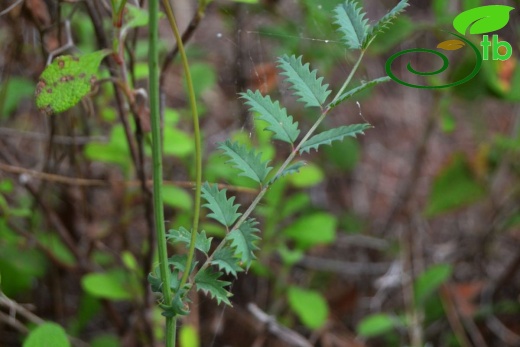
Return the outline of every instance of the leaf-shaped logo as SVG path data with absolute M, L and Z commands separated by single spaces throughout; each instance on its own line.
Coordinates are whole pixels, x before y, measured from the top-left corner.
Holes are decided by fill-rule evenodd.
M 456 17 L 453 22 L 453 25 L 456 30 L 464 36 L 469 27 L 470 30 L 469 34 L 483 34 L 496 31 L 506 26 L 509 21 L 510 13 L 514 8 L 509 6 L 501 5 L 489 5 L 474 8 L 463 12 Z
M 442 42 L 437 45 L 437 49 L 438 48 L 445 50 L 452 51 L 457 50 L 465 46 L 465 44 L 463 41 L 453 39 L 455 40 L 449 40 Z

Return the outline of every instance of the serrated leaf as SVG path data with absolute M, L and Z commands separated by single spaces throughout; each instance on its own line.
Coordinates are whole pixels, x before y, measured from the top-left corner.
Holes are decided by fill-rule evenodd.
M 255 226 L 259 223 L 251 218 L 244 222 L 239 228 L 232 231 L 226 237 L 231 241 L 231 245 L 235 248 L 235 254 L 241 261 L 247 270 L 255 258 L 254 251 L 260 249 L 256 246 L 256 242 L 261 238 L 255 234 L 260 231 Z
M 49 65 L 45 69 L 41 75 L 35 91 L 36 101 L 36 105 L 40 111 L 48 115 L 66 111 L 74 106 L 91 91 L 91 87 L 96 80 L 99 66 L 104 57 L 111 52 L 107 50 L 102 50 L 78 57 L 74 57 L 69 55 L 58 57 Z
M 273 102 L 269 96 L 262 96 L 259 91 L 253 92 L 249 90 L 245 93 L 240 93 L 241 97 L 247 100 L 246 104 L 250 106 L 251 111 L 259 113 L 259 119 L 266 121 L 270 125 L 265 129 L 273 132 L 274 134 L 273 138 L 292 144 L 293 144 L 300 132 L 298 129 L 298 122 L 294 122 L 292 116 L 288 116 L 285 108 L 281 107 L 278 101 Z
M 189 314 L 189 308 L 188 304 L 189 300 L 185 299 L 185 301 L 181 300 L 185 291 L 186 290 L 181 290 L 176 293 L 169 304 L 165 304 L 163 303 L 159 305 L 162 310 L 161 314 L 166 317 L 172 317 L 183 316 Z
M 328 88 L 328 84 L 322 84 L 323 80 L 323 77 L 317 78 L 317 70 L 310 71 L 309 63 L 303 65 L 301 56 L 297 58 L 294 55 L 290 56 L 284 55 L 278 59 L 278 67 L 285 71 L 280 74 L 287 77 L 287 79 L 292 86 L 290 89 L 295 90 L 295 95 L 300 97 L 298 101 L 305 103 L 305 107 L 321 107 L 331 92 Z
M 168 264 L 173 266 L 175 270 L 173 270 L 179 272 L 183 272 L 186 270 L 187 256 L 186 254 L 175 254 L 168 259 Z M 197 264 L 197 261 L 193 261 L 191 265 L 190 273 L 192 272 Z
M 202 187 L 202 197 L 208 202 L 202 206 L 207 208 L 212 212 L 208 214 L 208 217 L 212 218 L 227 227 L 231 226 L 242 213 L 236 213 L 240 205 L 234 204 L 235 196 L 227 199 L 226 194 L 226 189 L 221 190 L 220 191 L 216 185 L 211 186 L 207 181 Z
M 343 126 L 326 131 L 319 134 L 315 135 L 305 142 L 300 149 L 300 155 L 306 152 L 310 153 L 311 149 L 315 149 L 317 151 L 319 146 L 327 144 L 328 145 L 332 144 L 333 141 L 339 141 L 343 140 L 347 136 L 355 137 L 360 134 L 364 134 L 364 130 L 373 127 L 369 124 L 365 123 L 366 124 L 355 124 L 347 126 Z
M 218 266 L 219 270 L 223 271 L 227 274 L 231 274 L 237 278 L 237 273 L 244 270 L 239 266 L 238 262 L 238 258 L 236 258 L 234 253 L 232 249 L 228 247 L 220 249 L 214 253 L 212 263 L 210 264 Z
M 280 173 L 280 175 L 274 177 L 270 180 L 268 184 L 270 185 L 277 181 L 279 179 L 285 176 L 294 174 L 299 173 L 301 168 L 305 166 L 307 164 L 303 161 L 299 161 L 289 166 Z
M 167 232 L 166 239 L 168 240 L 172 240 L 177 243 L 185 243 L 188 247 L 191 242 L 191 232 L 184 227 L 180 227 L 179 230 L 172 229 Z M 213 238 L 207 238 L 206 233 L 203 229 L 200 233 L 197 233 L 195 245 L 195 248 L 207 255 L 208 251 L 210 250 L 211 244 Z
M 261 184 L 272 169 L 273 168 L 266 165 L 269 163 L 261 160 L 262 153 L 256 153 L 254 149 L 249 150 L 244 146 L 242 146 L 236 142 L 232 142 L 228 140 L 225 142 L 220 144 L 218 148 L 222 150 L 230 159 L 226 162 L 234 163 L 233 167 L 242 171 L 239 175 L 248 177 Z
M 222 272 L 215 272 L 209 268 L 200 271 L 195 278 L 195 283 L 197 287 L 197 290 L 202 291 L 207 294 L 216 299 L 219 305 L 222 301 L 228 305 L 232 306 L 228 298 L 232 295 L 224 287 L 229 285 L 230 282 L 220 280 L 218 278 L 222 276 Z
M 329 108 L 333 108 L 340 104 L 341 103 L 351 98 L 355 95 L 373 86 L 386 82 L 390 81 L 391 79 L 390 77 L 386 76 L 387 77 L 382 77 L 371 81 L 362 83 L 361 85 L 348 91 L 343 94 L 335 101 L 328 106 Z
M 349 0 L 342 4 L 338 5 L 335 9 L 335 23 L 339 26 L 339 30 L 343 35 L 343 39 L 349 49 L 361 49 L 368 35 L 370 28 L 367 23 L 369 21 L 365 17 L 366 13 L 362 12 L 362 9 L 355 1 Z
M 409 7 L 408 0 L 401 0 L 397 5 L 384 16 L 374 25 L 369 29 L 367 36 L 364 41 L 362 47 L 366 48 L 368 44 L 376 35 L 385 31 L 396 17 L 406 9 L 404 8 Z

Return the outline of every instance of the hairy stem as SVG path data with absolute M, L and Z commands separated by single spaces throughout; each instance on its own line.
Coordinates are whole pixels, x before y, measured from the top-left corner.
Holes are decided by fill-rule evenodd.
M 182 62 L 188 89 L 189 99 L 193 122 L 195 147 L 195 160 L 196 164 L 195 173 L 195 199 L 194 204 L 195 208 L 193 218 L 190 244 L 188 252 L 188 256 L 186 264 L 186 269 L 190 269 L 194 258 L 196 238 L 198 230 L 200 211 L 201 190 L 202 182 L 202 166 L 201 143 L 200 129 L 196 101 L 195 93 L 188 62 L 181 36 L 177 26 L 173 11 L 168 0 L 163 0 L 163 4 L 168 19 L 175 36 Z M 190 274 L 189 271 L 184 271 L 179 288 L 182 288 L 187 282 Z
M 153 180 L 154 218 L 157 237 L 159 264 L 162 286 L 163 299 L 167 306 L 171 303 L 172 299 L 170 288 L 170 274 L 168 262 L 167 246 L 165 233 L 163 201 L 162 192 L 162 149 L 160 116 L 159 103 L 159 78 L 158 55 L 158 22 L 159 0 L 149 0 L 149 89 L 150 115 L 152 127 L 152 146 Z M 165 339 L 167 347 L 175 347 L 175 339 L 176 321 L 171 317 L 166 317 L 166 328 Z

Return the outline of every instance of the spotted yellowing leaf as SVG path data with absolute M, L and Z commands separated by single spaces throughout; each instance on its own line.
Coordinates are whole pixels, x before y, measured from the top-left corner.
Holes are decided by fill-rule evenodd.
M 36 105 L 40 111 L 47 115 L 50 115 L 65 111 L 71 108 L 81 101 L 81 99 L 91 92 L 92 85 L 97 81 L 97 72 L 100 64 L 104 57 L 111 52 L 107 50 L 102 50 L 78 57 L 68 55 L 56 58 L 43 72 L 40 77 L 37 85 L 35 94 L 36 98 Z

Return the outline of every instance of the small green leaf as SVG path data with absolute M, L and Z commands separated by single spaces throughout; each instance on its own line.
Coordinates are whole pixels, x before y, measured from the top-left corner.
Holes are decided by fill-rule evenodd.
M 265 179 L 267 175 L 273 168 L 266 165 L 269 163 L 261 160 L 262 153 L 256 153 L 254 149 L 249 150 L 244 146 L 239 145 L 238 143 L 228 140 L 225 142 L 220 144 L 218 148 L 222 150 L 231 159 L 226 163 L 234 163 L 233 167 L 243 171 L 238 175 L 248 177 L 261 184 Z
M 256 242 L 261 238 L 256 235 L 259 231 L 255 226 L 259 223 L 251 218 L 242 224 L 239 228 L 232 231 L 226 237 L 231 241 L 231 245 L 235 248 L 235 256 L 239 257 L 247 270 L 250 267 L 252 260 L 256 259 L 254 252 L 259 249 L 256 245 Z
M 466 206 L 479 200 L 485 196 L 485 189 L 475 178 L 472 173 L 469 164 L 463 155 L 456 155 L 448 167 L 443 169 L 434 180 L 425 213 L 428 217 L 432 217 L 442 213 Z
M 230 285 L 230 282 L 219 280 L 218 278 L 222 276 L 222 272 L 215 272 L 209 268 L 200 271 L 195 278 L 195 282 L 198 291 L 202 291 L 207 294 L 216 299 L 219 305 L 222 301 L 228 305 L 232 306 L 228 298 L 232 295 L 223 287 Z
M 299 152 L 302 154 L 306 152 L 310 152 L 312 148 L 318 151 L 318 147 L 322 145 L 331 145 L 333 141 L 339 141 L 343 140 L 347 136 L 355 137 L 360 134 L 364 134 L 364 130 L 372 127 L 371 124 L 355 124 L 347 126 L 343 126 L 329 130 L 313 136 L 304 143 L 301 147 Z
M 171 185 L 163 185 L 162 189 L 163 191 L 163 198 L 164 204 L 182 210 L 187 211 L 191 211 L 193 204 L 192 198 L 190 194 L 184 189 Z
M 108 50 L 102 50 L 78 57 L 68 56 L 61 56 L 55 59 L 43 72 L 36 87 L 36 104 L 39 110 L 48 115 L 63 112 L 71 108 L 81 101 L 91 90 L 92 85 L 96 80 L 99 66 L 104 57 L 111 52 Z
M 298 122 L 294 122 L 292 116 L 288 116 L 285 108 L 281 107 L 278 101 L 273 102 L 269 96 L 262 96 L 258 90 L 254 94 L 250 89 L 245 93 L 240 93 L 241 97 L 247 100 L 246 104 L 250 106 L 251 111 L 258 113 L 260 119 L 265 121 L 270 125 L 265 129 L 274 133 L 273 138 L 292 144 L 293 144 L 300 132 L 298 129 Z
M 322 212 L 318 212 L 312 214 L 306 215 L 299 218 L 293 223 L 283 230 L 283 234 L 287 237 L 295 241 L 299 249 L 305 250 L 316 245 L 330 244 L 335 240 L 336 236 L 337 221 L 336 217 L 330 214 Z
M 184 227 L 180 227 L 179 230 L 169 230 L 166 236 L 167 240 L 172 240 L 177 243 L 181 242 L 186 244 L 187 248 L 191 243 L 191 232 Z M 213 238 L 207 238 L 206 233 L 203 229 L 196 237 L 195 248 L 207 255 L 211 247 L 211 243 Z
M 387 77 L 382 77 L 371 81 L 362 83 L 361 85 L 348 91 L 340 96 L 337 100 L 333 102 L 328 105 L 329 108 L 333 108 L 340 104 L 341 103 L 351 98 L 357 94 L 369 88 L 379 84 L 382 83 L 390 81 L 391 79 L 390 77 L 386 76 Z
M 121 346 L 120 341 L 117 335 L 111 334 L 104 334 L 100 336 L 96 336 L 91 342 L 91 347 L 119 347 Z
M 506 26 L 510 18 L 510 13 L 514 8 L 509 6 L 501 5 L 489 5 L 475 8 L 462 12 L 454 19 L 453 24 L 454 28 L 462 35 L 466 35 L 468 28 L 470 29 L 469 33 L 478 35 L 493 32 L 501 29 Z
M 181 327 L 179 335 L 179 339 L 180 345 L 182 347 L 199 347 L 200 343 L 199 336 L 195 327 L 191 325 L 183 324 Z
M 189 310 L 188 301 L 182 301 L 182 297 L 185 291 L 186 290 L 179 290 L 174 296 L 169 304 L 159 304 L 162 310 L 161 315 L 167 317 L 175 317 L 188 315 L 190 311 Z
M 339 30 L 343 35 L 343 39 L 349 49 L 361 49 L 369 33 L 370 26 L 366 23 L 369 21 L 365 17 L 366 13 L 362 12 L 362 9 L 355 1 L 349 0 L 342 4 L 338 5 L 335 9 L 335 23 L 339 26 Z
M 315 330 L 321 328 L 326 322 L 329 312 L 328 305 L 325 299 L 319 292 L 293 286 L 288 288 L 288 301 L 291 308 L 298 316 L 301 321 L 309 328 Z
M 112 271 L 113 272 L 99 273 L 91 273 L 83 276 L 81 280 L 82 286 L 85 291 L 91 295 L 98 298 L 113 300 L 127 300 L 132 299 L 133 295 L 124 284 L 123 279 L 120 272 Z
M 408 0 L 401 0 L 397 5 L 384 16 L 374 25 L 369 29 L 366 37 L 363 43 L 363 48 L 366 48 L 370 42 L 376 35 L 385 31 L 396 17 L 405 10 L 405 8 L 409 6 Z
M 149 16 L 147 10 L 143 8 L 140 8 L 130 4 L 126 4 L 124 11 L 124 23 L 123 27 L 126 29 L 138 27 L 143 27 L 148 25 L 148 20 Z M 160 12 L 159 15 L 163 15 Z
M 306 162 L 302 161 L 300 161 L 291 165 L 284 169 L 285 170 L 280 173 L 280 175 L 274 177 L 269 181 L 268 185 L 271 185 L 279 179 L 288 175 L 290 175 L 295 174 L 300 172 L 300 169 L 306 165 Z
M 226 274 L 230 274 L 237 278 L 237 273 L 244 270 L 238 265 L 238 258 L 235 257 L 235 254 L 232 249 L 228 247 L 224 247 L 215 252 L 211 264 L 218 266 L 219 270 L 223 270 Z
M 217 185 L 211 185 L 206 182 L 202 187 L 202 197 L 208 202 L 202 206 L 205 207 L 212 211 L 207 216 L 216 220 L 220 223 L 227 227 L 231 226 L 242 213 L 236 213 L 240 205 L 234 204 L 235 196 L 227 199 L 226 194 L 226 189 L 220 190 L 218 189 Z
M 357 326 L 357 331 L 360 336 L 367 337 L 374 337 L 388 332 L 394 329 L 398 324 L 396 320 L 392 317 L 386 314 L 375 314 L 364 318 Z
M 310 164 L 301 168 L 299 174 L 288 177 L 288 181 L 295 187 L 302 188 L 306 188 L 314 186 L 320 183 L 324 180 L 325 176 L 324 172 L 320 166 L 314 164 Z
M 290 56 L 284 55 L 278 59 L 278 67 L 285 71 L 280 74 L 287 77 L 287 79 L 292 86 L 290 89 L 295 90 L 295 95 L 300 97 L 298 101 L 305 103 L 305 107 L 321 107 L 331 92 L 328 88 L 328 84 L 322 85 L 323 77 L 317 78 L 317 70 L 310 71 L 309 63 L 303 65 L 301 56 L 297 58 L 294 55 Z
M 66 334 L 65 330 L 59 325 L 55 323 L 48 323 L 46 322 L 31 331 L 29 335 L 23 344 L 23 347 L 69 347 L 71 346 Z
M 430 267 L 416 279 L 414 286 L 415 297 L 416 303 L 422 303 L 445 282 L 448 280 L 452 273 L 453 269 L 451 265 L 447 264 L 439 264 Z

